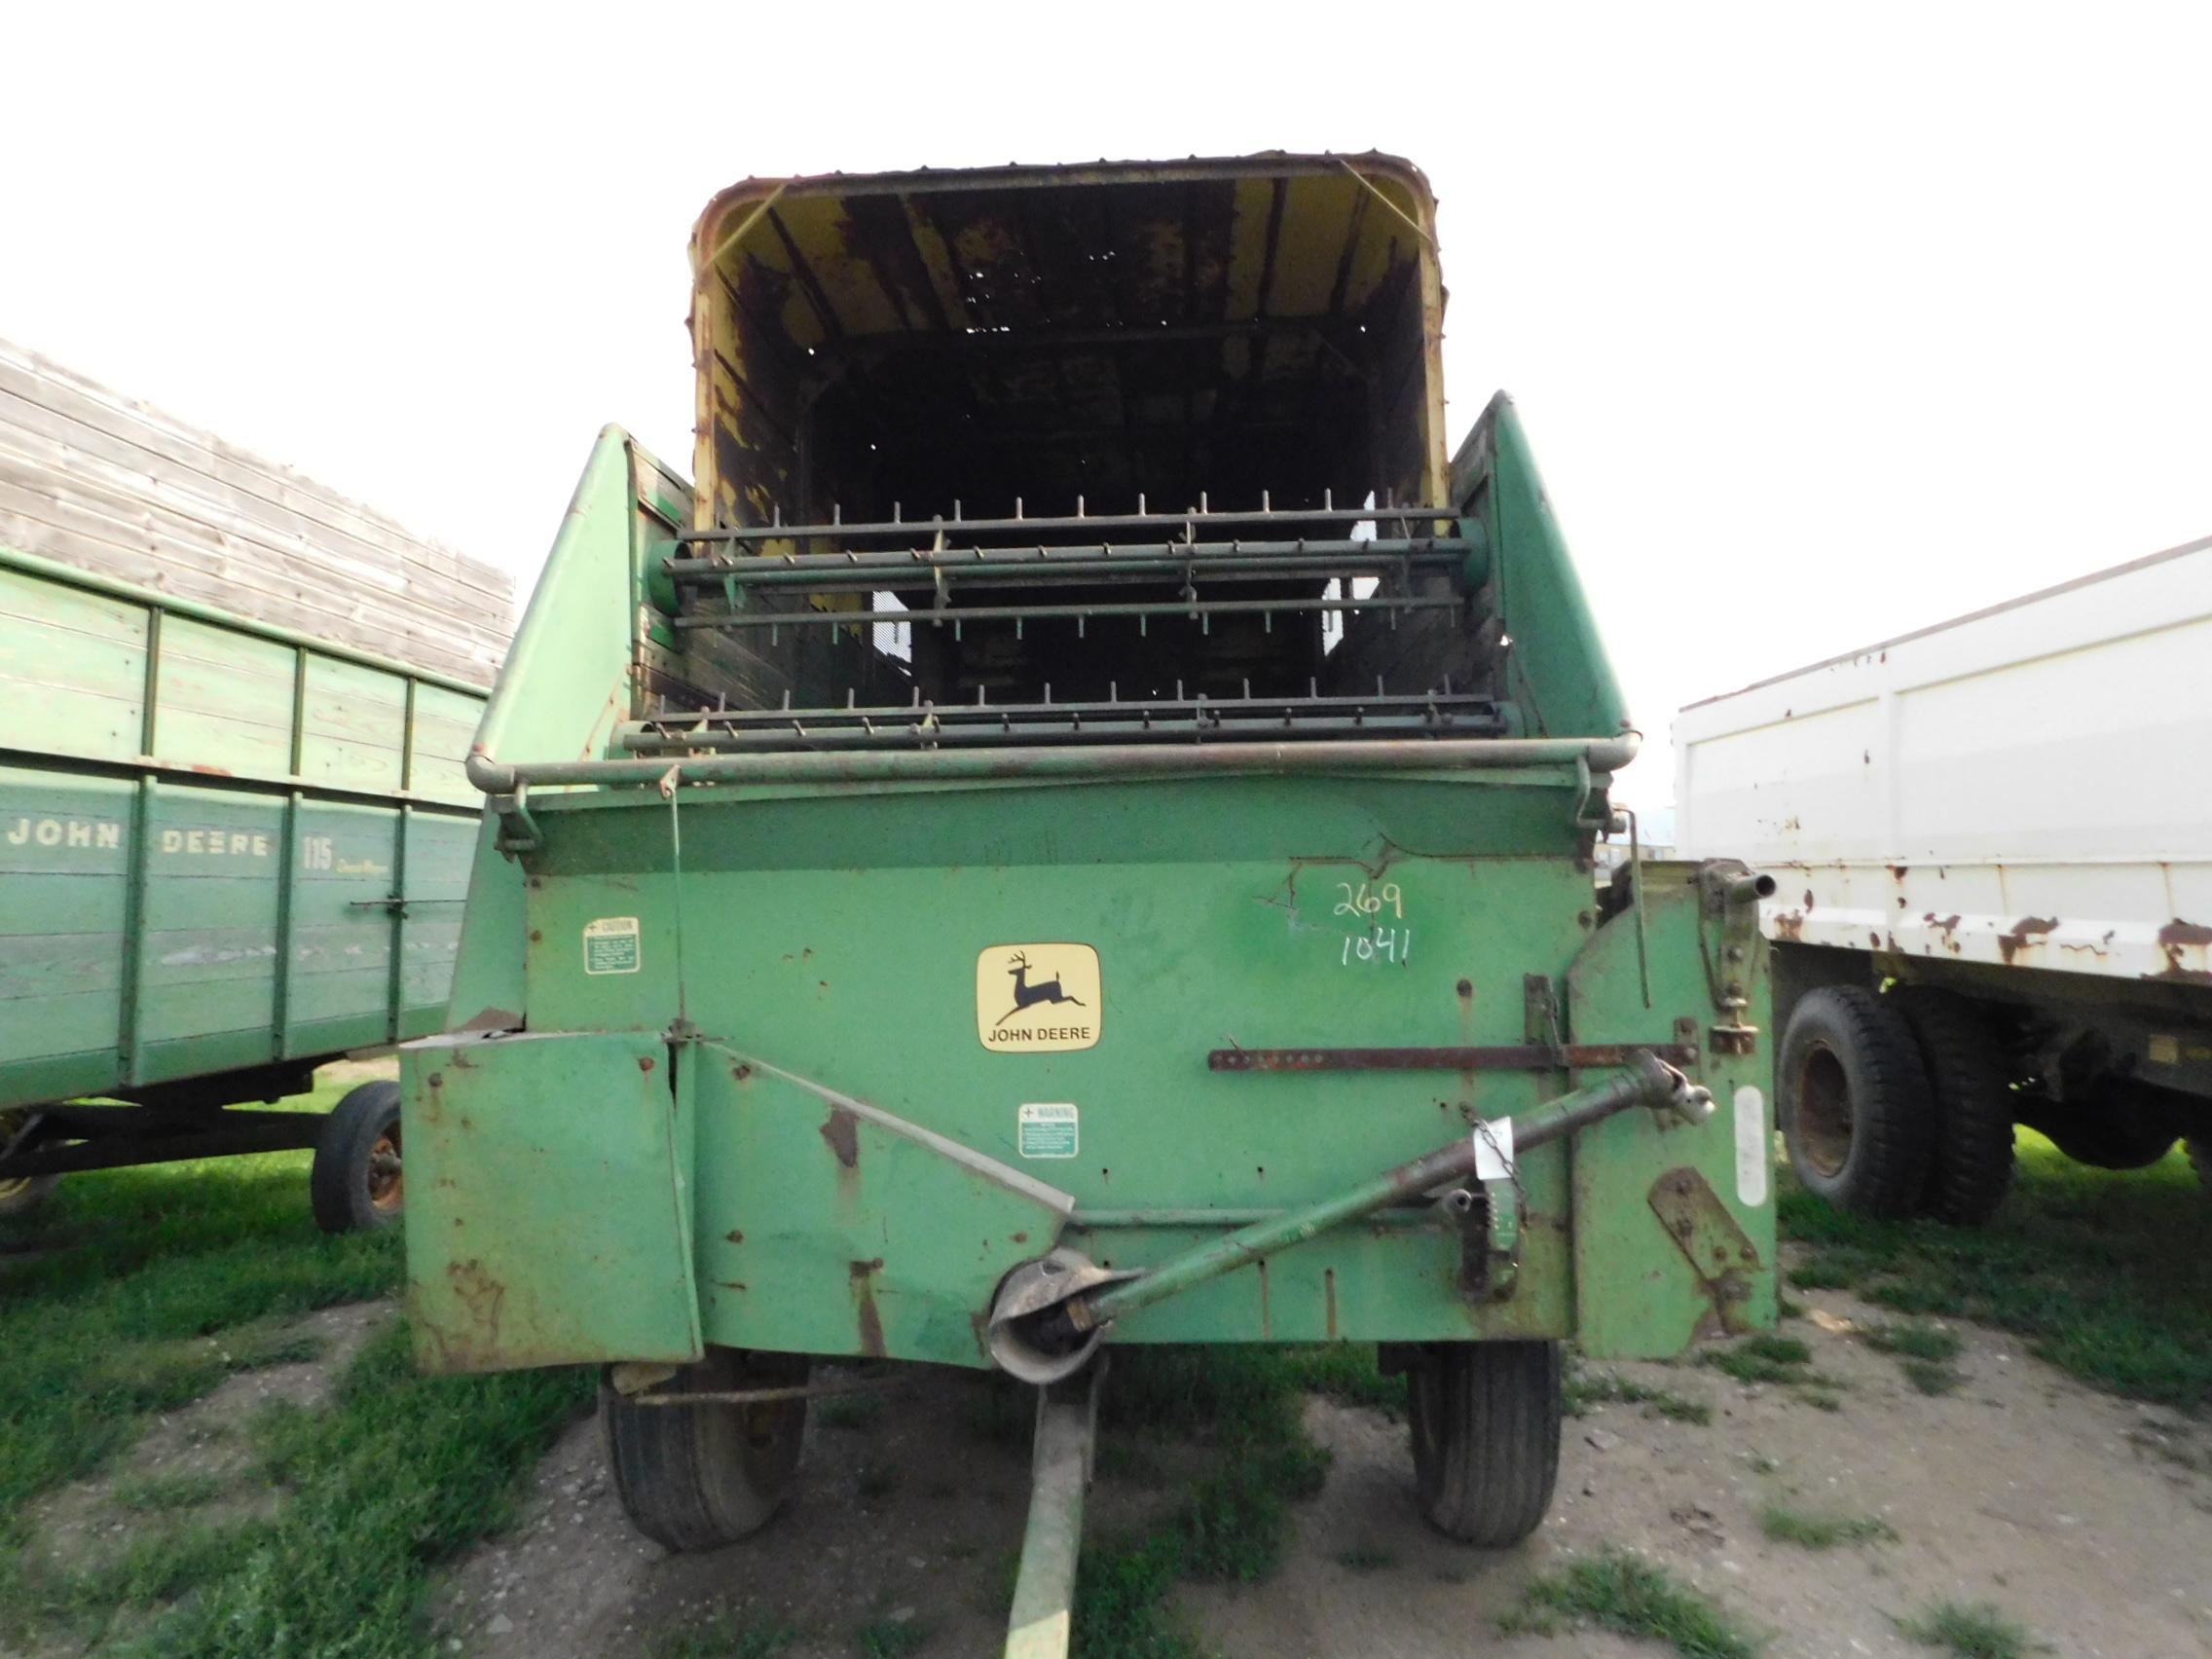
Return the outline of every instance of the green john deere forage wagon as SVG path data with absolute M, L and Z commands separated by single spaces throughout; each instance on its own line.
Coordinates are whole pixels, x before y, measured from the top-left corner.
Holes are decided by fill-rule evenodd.
M 1773 1317 L 1773 1242 L 1756 879 L 1737 866 L 1636 865 L 1601 891 L 1593 841 L 1625 825 L 1607 791 L 1637 744 L 1510 403 L 1497 399 L 1446 461 L 1433 202 L 1419 171 L 1385 156 L 1246 159 L 746 181 L 712 202 L 694 232 L 695 488 L 609 428 L 591 458 L 480 730 L 469 773 L 491 799 L 457 970 L 456 1031 L 406 1055 L 410 1272 L 423 1358 L 449 1371 L 599 1361 L 616 1484 L 639 1526 L 677 1548 L 721 1544 L 765 1522 L 794 1468 L 812 1355 L 999 1368 L 1041 1385 L 1036 1501 L 1014 1622 L 1021 1652 L 1061 1641 L 1100 1345 L 1370 1342 L 1411 1377 L 1419 1500 L 1437 1527 L 1470 1543 L 1512 1543 L 1544 1517 L 1559 1450 L 1562 1340 L 1599 1356 L 1657 1356 Z

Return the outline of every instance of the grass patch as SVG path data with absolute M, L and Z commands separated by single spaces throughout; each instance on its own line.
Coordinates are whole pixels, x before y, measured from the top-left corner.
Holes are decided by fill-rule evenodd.
M 0 1313 L 9 1337 L 0 1372 L 0 1645 L 202 1656 L 341 1654 L 359 1659 L 421 1655 L 432 1645 L 424 1609 L 429 1570 L 506 1518 L 516 1475 L 591 1396 L 588 1379 L 571 1371 L 436 1381 L 416 1374 L 396 1323 L 369 1341 L 321 1412 L 274 1403 L 246 1423 L 217 1425 L 242 1436 L 284 1502 L 274 1516 L 216 1527 L 191 1514 L 216 1493 L 203 1476 L 119 1478 L 115 1501 L 144 1518 L 121 1553 L 85 1567 L 54 1565 L 33 1550 L 25 1508 L 38 1494 L 95 1472 L 137 1440 L 152 1415 L 188 1405 L 235 1372 L 314 1359 L 321 1344 L 283 1327 L 309 1310 L 390 1294 L 401 1280 L 401 1242 L 395 1232 L 326 1238 L 312 1223 L 306 1152 L 70 1176 L 20 1235 L 38 1238 L 40 1253 L 0 1255 Z M 334 1086 L 285 1107 L 328 1108 L 345 1090 Z
M 1402 1373 L 1386 1375 L 1379 1371 L 1375 1346 L 1367 1344 L 1339 1344 L 1283 1350 L 1282 1357 L 1300 1387 L 1345 1404 L 1379 1411 L 1396 1419 L 1403 1419 L 1407 1409 L 1407 1380 Z
M 1569 1417 L 1583 1417 L 1594 1405 L 1614 1403 L 1642 1405 L 1648 1415 L 1701 1426 L 1712 1423 L 1712 1405 L 1664 1388 L 1650 1386 L 1609 1372 L 1584 1369 L 1578 1364 L 1570 1364 L 1563 1388 L 1563 1412 Z
M 211 1501 L 225 1490 L 225 1481 L 208 1472 L 194 1470 L 174 1470 L 142 1477 L 124 1477 L 113 1485 L 113 1499 L 124 1508 L 141 1512 L 160 1513 L 200 1507 Z
M 401 1243 L 395 1233 L 327 1237 L 314 1229 L 307 1194 L 308 1153 L 292 1152 L 70 1176 L 40 1213 L 12 1233 L 41 1241 L 37 1254 L 0 1254 L 0 1312 L 8 1331 L 8 1362 L 0 1371 L 0 1552 L 10 1547 L 14 1521 L 28 1498 L 94 1471 L 138 1436 L 149 1418 L 198 1399 L 232 1373 L 312 1357 L 305 1340 L 281 1334 L 280 1322 L 327 1306 L 389 1294 L 401 1280 Z M 344 1090 L 335 1087 L 285 1104 L 290 1109 L 327 1108 Z
M 1175 1511 L 1146 1530 L 1100 1538 L 1086 1546 L 1079 1568 L 1074 1622 L 1076 1659 L 1198 1659 L 1200 1648 L 1170 1620 L 1165 1603 L 1176 1582 L 1186 1579 L 1255 1583 L 1272 1575 L 1290 1535 L 1292 1504 L 1317 1493 L 1326 1476 L 1329 1456 L 1306 1436 L 1301 1421 L 1302 1397 L 1315 1383 L 1312 1356 L 1329 1350 L 1144 1347 L 1118 1352 L 1113 1380 L 1101 1397 L 1102 1438 L 1115 1432 L 1179 1438 L 1209 1454 L 1209 1468 Z
M 1746 1383 L 1794 1383 L 1809 1381 L 1810 1348 L 1800 1340 L 1768 1333 L 1756 1333 L 1730 1346 L 1704 1350 L 1699 1361 Z
M 2020 1659 L 2040 1648 L 2023 1627 L 2003 1617 L 1995 1606 L 1985 1604 L 1967 1605 L 1946 1602 L 1933 1605 L 1911 1619 L 1899 1621 L 1899 1631 L 1905 1639 L 1923 1646 L 1947 1649 L 1954 1659 Z
M 1776 1503 L 1763 1509 L 1760 1520 L 1761 1530 L 1768 1538 L 1814 1550 L 1825 1550 L 1840 1545 L 1898 1541 L 1898 1534 L 1886 1521 L 1874 1516 L 1851 1517 L 1795 1510 Z
M 1797 1271 L 1844 1278 L 1870 1301 L 1906 1315 L 1972 1319 L 2019 1334 L 2038 1357 L 2112 1393 L 2194 1411 L 2212 1404 L 2212 1208 L 2179 1149 L 2149 1169 L 2116 1174 L 2076 1164 L 2025 1128 L 2015 1131 L 2018 1162 L 2011 1195 L 1987 1228 L 1962 1231 L 1924 1221 L 1885 1221 L 1834 1211 L 1784 1175 L 1779 1213 L 1784 1236 L 1809 1248 Z
M 1877 1351 L 1933 1362 L 1947 1362 L 1956 1358 L 1962 1347 L 1962 1341 L 1956 1334 L 1926 1323 L 1907 1322 L 1879 1325 L 1862 1332 L 1862 1340 Z
M 1613 1550 L 1530 1582 L 1521 1605 L 1500 1622 L 1502 1634 L 1556 1634 L 1564 1623 L 1583 1620 L 1626 1637 L 1666 1643 L 1685 1659 L 1752 1659 L 1761 1644 L 1711 1600 L 1679 1584 L 1658 1567 Z

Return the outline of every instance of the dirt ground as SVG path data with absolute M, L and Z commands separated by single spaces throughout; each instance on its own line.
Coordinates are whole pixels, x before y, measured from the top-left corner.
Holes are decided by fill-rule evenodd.
M 1635 1405 L 1606 1405 L 1569 1422 L 1554 1514 L 1530 1544 L 1511 1552 L 1468 1552 L 1431 1533 L 1413 1512 L 1404 1426 L 1368 1411 L 1313 1400 L 1309 1429 L 1335 1456 L 1324 1492 L 1298 1509 L 1297 1540 L 1281 1570 L 1264 1586 L 1184 1585 L 1176 1604 L 1201 1640 L 1228 1659 L 1424 1659 L 1474 1652 L 1528 1659 L 1653 1651 L 1593 1631 L 1501 1639 L 1495 1625 L 1533 1574 L 1609 1545 L 1656 1560 L 1768 1639 L 1774 1659 L 1927 1654 L 1899 1637 L 1892 1620 L 1940 1599 L 1993 1604 L 2058 1654 L 2097 1659 L 2212 1654 L 2212 1437 L 2196 1424 L 2090 1391 L 2033 1358 L 2010 1337 L 1962 1326 L 1964 1385 L 1946 1396 L 1922 1395 L 1858 1334 L 1879 1315 L 1840 1293 L 1803 1293 L 1808 1315 L 1787 1327 L 1814 1348 L 1813 1366 L 1838 1381 L 1841 1411 L 1818 1410 L 1797 1387 L 1742 1384 L 1700 1365 L 1617 1367 L 1619 1375 L 1712 1404 L 1710 1425 L 1671 1421 Z M 934 1373 L 864 1426 L 810 1423 L 798 1493 L 781 1520 L 754 1541 L 705 1557 L 672 1557 L 628 1530 L 604 1470 L 596 1423 L 577 1423 L 540 1466 L 521 1525 L 461 1565 L 438 1603 L 449 1649 L 497 1659 L 625 1654 L 718 1612 L 797 1628 L 794 1659 L 850 1655 L 858 1628 L 882 1619 L 920 1625 L 927 1655 L 996 1653 L 1026 1496 L 1025 1452 L 975 1431 L 985 1381 Z M 1883 1518 L 1898 1540 L 1815 1552 L 1763 1537 L 1758 1517 L 1774 1502 L 1806 1511 Z M 1173 1482 L 1107 1456 L 1091 1503 L 1092 1535 L 1173 1498 Z

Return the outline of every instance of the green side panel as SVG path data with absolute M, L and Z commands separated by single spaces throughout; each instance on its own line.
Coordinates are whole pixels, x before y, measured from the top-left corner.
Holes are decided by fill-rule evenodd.
M 715 1045 L 685 1049 L 681 1063 L 697 1067 L 688 1089 L 697 1105 L 697 1214 L 747 1218 L 729 1229 L 699 1228 L 696 1265 L 708 1340 L 724 1345 L 819 1353 L 886 1354 L 976 1367 L 988 1363 L 977 1318 L 1008 1271 L 1053 1245 L 1070 1201 L 1030 1175 L 979 1159 L 950 1157 L 907 1128 L 885 1123 Z M 626 1357 L 616 1346 L 605 1357 Z
M 277 956 L 276 930 L 284 831 L 282 798 L 271 793 L 170 786 L 154 793 L 149 830 L 137 1027 L 141 1081 L 161 1081 L 272 1059 Z
M 605 754 L 613 723 L 629 716 L 632 656 L 632 532 L 636 510 L 628 438 L 619 428 L 604 428 L 591 454 L 514 640 L 476 741 L 492 756 L 594 758 Z
M 482 695 L 462 693 L 439 685 L 418 682 L 410 777 L 413 793 L 477 809 L 483 798 L 465 777 L 463 766 L 486 702 Z
M 620 1035 L 524 1035 L 486 1041 L 468 1037 L 431 1038 L 403 1051 L 404 1126 L 410 1195 L 405 1216 L 411 1315 L 419 1359 L 430 1371 L 457 1371 L 586 1362 L 609 1357 L 684 1362 L 702 1353 L 691 1248 L 691 1124 L 672 1084 L 668 1046 L 653 1037 Z M 554 1109 L 586 1100 L 589 1111 Z M 464 1210 L 448 1196 L 466 1193 Z
M 1716 1016 L 1704 966 L 1741 975 L 1750 1005 L 1744 1020 L 1759 1027 L 1758 1045 L 1769 1043 L 1764 945 L 1755 931 L 1755 905 L 1737 905 L 1733 930 L 1723 931 L 1721 911 L 1708 909 L 1689 865 L 1654 863 L 1643 867 L 1652 1007 L 1644 1009 L 1633 912 L 1624 912 L 1600 929 L 1567 974 L 1569 1026 L 1575 1042 L 1625 1042 L 1685 1020 L 1704 1056 L 1696 1074 L 1718 1103 L 1714 1117 L 1704 1125 L 1662 1124 L 1648 1112 L 1628 1112 L 1577 1139 L 1573 1164 L 1578 1345 L 1592 1358 L 1666 1357 L 1702 1336 L 1771 1326 L 1776 1314 L 1771 1056 L 1764 1049 L 1743 1056 L 1715 1053 L 1709 1034 Z M 1684 1237 L 1670 1230 L 1668 1218 L 1683 1213 L 1660 1184 L 1673 1175 L 1734 1225 L 1700 1223 Z M 1729 950 L 1744 952 L 1729 969 Z
M 306 664 L 299 775 L 311 783 L 379 793 L 396 793 L 402 789 L 407 711 L 407 677 L 343 659 L 311 655 Z
M 403 1012 L 436 1010 L 441 1026 L 453 981 L 475 842 L 481 820 L 476 816 L 419 811 L 407 815 L 404 886 L 408 903 L 400 923 L 399 1007 Z
M 0 766 L 0 1104 L 18 1103 L 44 1088 L 58 1092 L 98 1086 L 114 1074 L 120 1031 L 123 940 L 134 786 L 123 780 Z
M 392 924 L 385 902 L 393 891 L 395 841 L 399 819 L 395 809 L 306 800 L 298 809 L 299 848 L 292 900 L 288 1049 L 297 1052 L 318 1051 L 335 1022 L 355 1030 L 361 1020 L 384 1023 L 390 994 Z
M 1500 393 L 1490 405 L 1453 464 L 1453 498 L 1480 519 L 1492 543 L 1500 615 L 1512 644 L 1508 658 L 1512 694 L 1522 706 L 1531 736 L 1610 737 L 1629 725 L 1627 711 L 1579 579 L 1511 399 Z
M 498 851 L 498 820 L 486 814 L 474 834 L 452 984 L 446 1029 L 514 1029 L 524 1025 L 527 1013 L 525 876 L 521 866 Z
M 575 489 L 474 741 L 490 756 L 587 758 L 605 756 L 613 725 L 630 714 L 635 657 L 633 586 L 640 519 L 629 437 L 611 424 L 601 432 Z M 524 959 L 523 871 L 498 851 L 490 821 L 476 850 L 450 1019 L 450 1025 L 520 1026 L 530 1013 Z
M 156 714 L 153 754 L 168 763 L 240 775 L 284 777 L 291 771 L 291 724 L 297 651 L 276 641 L 187 617 L 167 617 L 164 623 L 157 671 Z
M 55 750 L 93 759 L 124 759 L 141 752 L 148 609 L 107 594 L 66 586 L 0 567 L 0 747 Z

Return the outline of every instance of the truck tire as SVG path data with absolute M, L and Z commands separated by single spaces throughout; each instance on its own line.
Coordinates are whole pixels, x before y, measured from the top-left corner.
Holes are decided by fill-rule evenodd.
M 610 1467 L 621 1505 L 638 1530 L 675 1552 L 710 1550 L 738 1541 L 765 1526 L 783 1502 L 798 1460 L 806 1414 L 805 1398 L 745 1406 L 721 1404 L 647 1405 L 602 1381 L 600 1414 Z M 713 1347 L 702 1362 L 686 1366 L 646 1393 L 686 1393 L 804 1384 L 811 1365 L 806 1357 Z
M 404 1196 L 401 1152 L 400 1090 L 396 1081 L 379 1080 L 360 1085 L 344 1096 L 322 1126 L 313 1155 L 310 1186 L 314 1218 L 323 1232 L 334 1235 L 387 1227 L 401 1218 Z
M 2151 1166 L 2169 1155 L 2189 1120 L 2189 1098 L 2129 1078 L 2097 1077 L 2076 1092 L 2080 1096 L 2062 1109 L 2042 1098 L 2034 1101 L 2022 1119 L 2071 1159 L 2090 1166 L 2115 1171 L 2129 1171 Z
M 1828 985 L 1805 993 L 1790 1015 L 1777 1065 L 1778 1113 L 1792 1167 L 1803 1186 L 1838 1208 L 1878 1216 L 1910 1216 L 1927 1189 L 1936 1117 L 1933 1094 L 1912 1028 L 1899 1009 L 1863 986 Z
M 1906 987 L 1896 994 L 1913 1031 L 1935 1097 L 1936 1113 L 1928 1181 L 1921 1199 L 1921 1212 L 1953 1227 L 1977 1227 L 1989 1220 L 2009 1189 L 2013 1169 L 2013 1095 L 2001 1050 L 1981 1014 L 1964 998 L 1934 988 Z
M 40 1208 L 61 1178 L 58 1174 L 0 1180 L 0 1223 L 26 1218 Z M 15 1109 L 0 1113 L 0 1146 L 8 1143 L 31 1122 L 32 1114 L 27 1109 Z
M 1559 1460 L 1562 1421 L 1561 1344 L 1551 1341 L 1495 1341 L 1437 1345 L 1408 1371 L 1409 1424 L 1419 1505 L 1425 1518 L 1442 1532 L 1462 1543 L 1497 1549 L 1519 1543 L 1541 1524 L 1551 1504 Z

